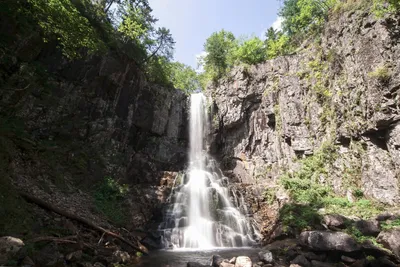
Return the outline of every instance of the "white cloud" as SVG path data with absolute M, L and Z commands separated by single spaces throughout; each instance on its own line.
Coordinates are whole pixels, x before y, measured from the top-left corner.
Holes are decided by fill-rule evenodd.
M 277 31 L 278 31 L 282 30 L 282 26 L 283 18 L 279 16 L 278 16 L 274 22 L 272 24 L 272 28 L 273 28 Z
M 283 18 L 279 16 L 278 16 L 274 22 L 273 22 L 271 26 L 265 29 L 260 35 L 260 39 L 263 39 L 263 41 L 266 37 L 266 33 L 270 27 L 271 27 L 277 31 L 278 31 L 282 30 L 282 26 Z
M 201 73 L 204 72 L 204 59 L 207 55 L 208 53 L 205 51 L 200 52 L 199 54 L 195 55 L 197 67 L 196 70 L 197 73 Z

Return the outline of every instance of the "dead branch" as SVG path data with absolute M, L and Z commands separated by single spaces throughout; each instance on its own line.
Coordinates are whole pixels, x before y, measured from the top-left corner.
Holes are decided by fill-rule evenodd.
M 21 192 L 20 195 L 27 200 L 31 202 L 36 204 L 41 207 L 49 210 L 68 218 L 79 222 L 96 230 L 120 240 L 130 246 L 137 251 L 147 255 L 149 250 L 137 240 L 136 241 L 137 245 L 133 244 L 132 242 L 113 232 L 100 226 L 99 226 L 92 222 L 84 218 L 82 218 L 74 214 L 70 213 L 55 206 L 38 198 L 32 196 Z

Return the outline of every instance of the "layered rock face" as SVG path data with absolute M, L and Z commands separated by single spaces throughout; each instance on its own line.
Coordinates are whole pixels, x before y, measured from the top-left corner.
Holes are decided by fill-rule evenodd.
M 400 85 L 400 41 L 399 37 L 400 23 L 399 18 L 389 17 L 378 20 L 361 11 L 344 14 L 336 18 L 331 18 L 319 40 L 304 43 L 298 51 L 292 55 L 277 58 L 249 68 L 240 67 L 233 70 L 228 78 L 221 80 L 218 86 L 212 86 L 207 90 L 213 102 L 213 124 L 214 128 L 212 148 L 213 152 L 221 161 L 226 174 L 248 188 L 252 195 L 250 200 L 256 213 L 261 209 L 259 203 L 263 196 L 265 186 L 274 186 L 282 173 L 298 168 L 298 160 L 314 154 L 323 144 L 330 143 L 337 147 L 338 156 L 329 168 L 329 177 L 320 177 L 321 182 L 328 184 L 339 194 L 345 196 L 352 186 L 361 189 L 367 197 L 371 197 L 383 203 L 392 205 L 400 203 L 399 190 L 399 167 L 400 111 L 398 106 Z M 284 193 L 281 198 L 286 198 Z
M 4 125 L 19 122 L 29 148 L 16 153 L 10 158 L 9 172 L 16 187 L 46 198 L 42 186 L 45 182 L 52 188 L 56 181 L 73 181 L 80 185 L 87 185 L 90 189 L 107 175 L 122 183 L 134 185 L 137 191 L 132 193 L 132 227 L 139 227 L 147 223 L 156 212 L 169 193 L 168 188 L 174 178 L 173 172 L 183 169 L 186 161 L 187 134 L 186 129 L 186 96 L 182 91 L 147 83 L 144 76 L 132 61 L 113 53 L 89 59 L 66 62 L 57 52 L 46 46 L 42 51 L 32 51 L 33 55 L 28 60 L 18 53 L 14 59 L 15 63 L 3 81 L 5 90 L 0 91 L 0 113 L 5 114 Z M 31 145 L 38 147 L 38 157 L 32 161 Z M 41 67 L 43 74 L 38 76 L 31 69 L 35 64 Z M 88 201 L 82 199 L 77 201 L 89 205 Z M 57 179 L 51 178 L 58 175 L 62 176 Z M 56 196 L 48 197 L 56 201 Z M 68 200 L 63 202 L 68 208 Z M 91 212 L 83 210 L 83 214 Z

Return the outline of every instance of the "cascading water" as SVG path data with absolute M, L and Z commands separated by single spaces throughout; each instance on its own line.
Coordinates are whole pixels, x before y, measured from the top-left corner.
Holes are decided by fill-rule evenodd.
M 252 245 L 259 234 L 247 216 L 247 209 L 242 195 L 229 188 L 229 183 L 227 178 L 223 176 L 215 161 L 204 151 L 204 137 L 208 126 L 204 95 L 200 93 L 190 95 L 190 139 L 189 166 L 186 173 L 176 177 L 173 191 L 170 198 L 172 204 L 166 209 L 163 222 L 160 227 L 162 234 L 162 241 L 166 248 L 192 248 L 207 249 L 217 247 L 236 247 Z

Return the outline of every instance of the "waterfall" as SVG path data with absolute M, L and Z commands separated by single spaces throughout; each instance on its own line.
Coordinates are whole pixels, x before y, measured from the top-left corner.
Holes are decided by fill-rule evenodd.
M 159 226 L 162 234 L 162 242 L 166 248 L 191 248 L 206 249 L 218 247 L 236 247 L 253 245 L 259 234 L 248 218 L 238 210 L 247 211 L 242 194 L 236 193 L 234 189 L 229 187 L 228 178 L 223 176 L 214 159 L 209 156 L 205 150 L 205 135 L 208 128 L 206 102 L 203 94 L 199 93 L 190 95 L 190 125 L 189 132 L 190 140 L 188 169 L 184 175 L 177 176 L 171 197 L 171 203 L 164 213 L 164 222 Z

